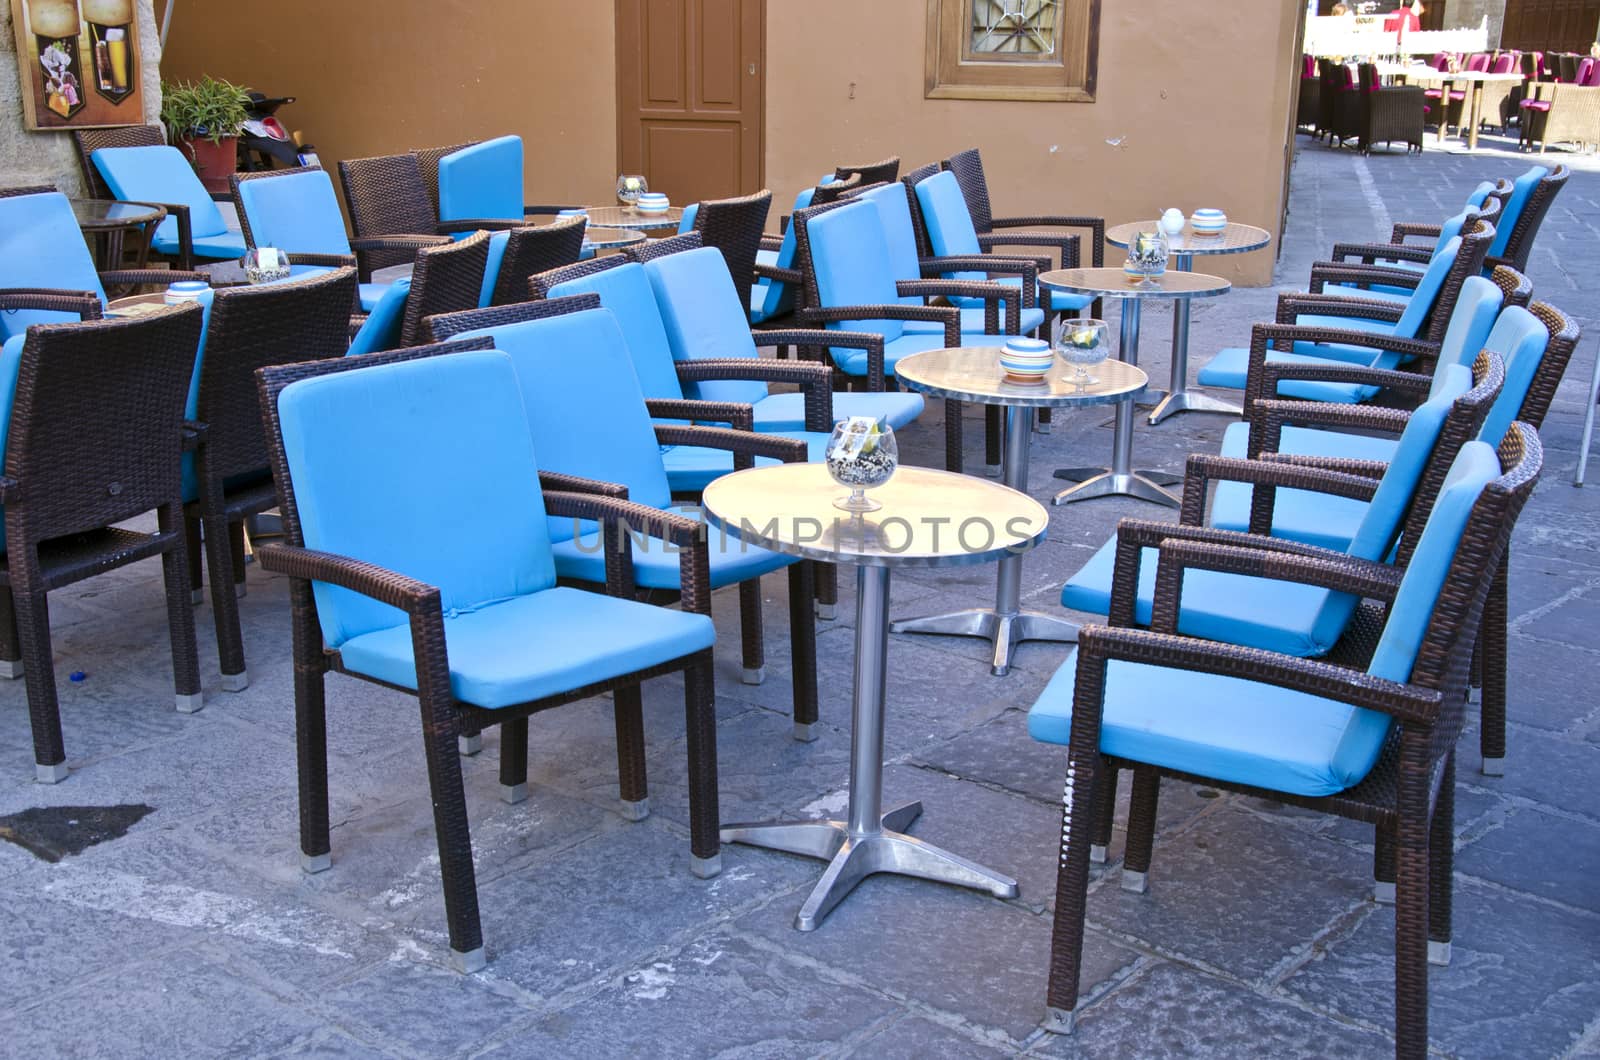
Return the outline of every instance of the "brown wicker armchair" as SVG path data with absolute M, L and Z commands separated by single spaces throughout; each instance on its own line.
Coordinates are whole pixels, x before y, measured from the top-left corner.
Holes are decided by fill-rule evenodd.
M 1401 581 L 1394 570 L 1307 548 L 1263 548 L 1246 536 L 1196 530 L 1161 541 L 1153 629 L 1132 629 L 1132 585 L 1125 586 L 1107 626 L 1083 626 L 1076 654 L 1033 708 L 1029 727 L 1038 738 L 1069 744 L 1045 1026 L 1055 1032 L 1071 1032 L 1078 1003 L 1091 846 L 1114 797 L 1113 770 L 1130 769 L 1135 777 L 1121 887 L 1140 894 L 1147 890 L 1161 778 L 1232 790 L 1376 825 L 1378 857 L 1396 866 L 1395 1027 L 1397 1056 L 1421 1058 L 1428 1053 L 1428 964 L 1450 960 L 1455 745 L 1462 730 L 1473 647 L 1495 571 L 1542 465 L 1537 433 L 1515 423 L 1496 454 L 1481 442 L 1463 452 L 1450 504 L 1439 507 L 1440 537 L 1432 541 L 1426 577 Z M 1116 751 L 1139 707 L 1130 703 L 1145 684 L 1182 671 L 1184 710 L 1220 713 L 1232 704 L 1273 704 L 1309 715 L 1338 703 L 1358 709 L 1361 724 L 1383 718 L 1387 729 L 1367 728 L 1364 740 L 1377 736 L 1375 764 L 1295 791 L 1184 768 L 1192 758 L 1180 740 L 1169 757 Z M 1369 599 L 1345 657 L 1331 661 L 1300 659 L 1175 635 L 1184 571 L 1213 570 L 1323 587 Z M 1233 731 L 1255 730 L 1247 714 L 1220 723 Z M 1146 690 L 1142 700 L 1153 715 L 1161 715 L 1161 703 Z M 1119 563 L 1119 580 L 1138 577 Z M 1157 732 L 1165 724 L 1157 717 L 1146 729 Z M 1459 544 L 1439 543 L 1459 531 Z
M 898 177 L 901 158 L 893 156 L 880 161 L 858 165 L 840 165 L 835 168 L 834 176 L 837 181 L 847 180 L 854 174 L 859 174 L 862 185 L 893 181 Z
M 1594 147 L 1600 144 L 1600 87 L 1565 83 L 1547 83 L 1534 86 L 1534 92 L 1521 108 L 1520 146 L 1530 150 L 1536 143 L 1542 155 L 1550 143 L 1572 143 L 1580 147 Z
M 360 239 L 417 234 L 437 235 L 437 211 L 426 195 L 420 164 L 415 153 L 340 160 L 338 164 L 339 177 L 353 232 Z M 365 253 L 368 272 L 411 263 L 415 259 L 416 247 L 398 247 L 389 249 L 375 249 Z
M 219 289 L 214 292 L 199 379 L 197 417 L 206 427 L 195 461 L 196 498 L 185 505 L 191 590 L 198 590 L 202 554 L 208 567 L 223 690 L 242 691 L 249 683 L 234 585 L 242 576 L 243 556 L 238 552 L 243 520 L 277 505 L 254 380 L 257 368 L 342 356 L 347 345 L 348 310 L 355 297 L 355 270 L 344 268 L 290 282 Z M 203 554 L 198 531 L 204 527 Z
M 548 225 L 519 227 L 508 230 L 489 305 L 505 306 L 528 301 L 529 296 L 529 278 L 538 274 L 578 262 L 582 254 L 586 220 L 581 217 L 560 218 Z
M 1358 137 L 1361 153 L 1368 154 L 1377 143 L 1391 144 L 1397 141 L 1407 145 L 1408 150 L 1422 151 L 1426 105 L 1423 89 L 1419 86 L 1398 85 L 1382 86 L 1374 64 L 1364 63 L 1359 66 L 1360 88 L 1360 123 Z
M 192 444 L 204 428 L 184 421 L 183 413 L 201 331 L 202 308 L 192 305 L 163 309 L 139 318 L 31 326 L 22 345 L 0 485 L 6 537 L 0 563 L 0 663 L 9 677 L 25 677 L 38 780 L 53 784 L 68 777 L 55 680 L 47 601 L 49 591 L 149 557 L 162 558 L 178 711 L 194 712 L 203 706 L 193 615 L 185 587 L 187 560 L 182 511 L 180 460 L 186 444 Z M 153 510 L 157 513 L 157 532 L 132 531 L 115 525 Z
M 757 252 L 760 248 L 772 198 L 771 190 L 764 190 L 751 195 L 719 200 L 710 200 L 699 203 L 692 230 L 700 234 L 702 245 L 717 249 L 723 256 L 737 289 L 747 291 L 756 278 L 755 264 Z

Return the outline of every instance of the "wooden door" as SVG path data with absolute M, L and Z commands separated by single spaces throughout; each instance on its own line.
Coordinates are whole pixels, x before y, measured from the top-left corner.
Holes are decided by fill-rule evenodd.
M 1587 54 L 1600 22 L 1600 0 L 1507 0 L 1501 37 L 1501 47 L 1524 50 L 1565 51 Z
M 764 0 L 616 0 L 618 172 L 644 174 L 652 191 L 665 192 L 675 204 L 753 193 L 763 187 L 764 35 Z

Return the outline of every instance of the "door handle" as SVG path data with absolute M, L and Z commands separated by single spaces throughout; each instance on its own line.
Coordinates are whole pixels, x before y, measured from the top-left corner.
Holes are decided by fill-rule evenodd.
M 748 74 L 752 76 L 756 75 L 756 64 L 752 62 L 748 66 Z

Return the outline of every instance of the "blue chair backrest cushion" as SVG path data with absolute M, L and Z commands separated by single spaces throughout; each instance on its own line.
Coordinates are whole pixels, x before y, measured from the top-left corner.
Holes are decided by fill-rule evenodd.
M 658 257 L 643 266 L 657 304 L 674 360 L 738 358 L 757 359 L 759 355 L 726 263 L 720 252 L 710 247 Z M 769 396 L 768 385 L 758 380 L 715 380 L 694 384 L 695 396 L 706 400 L 754 404 Z
M 513 359 L 540 469 L 628 485 L 630 501 L 657 508 L 670 507 L 671 494 L 660 450 L 620 326 L 612 312 L 603 308 L 469 332 L 466 337 L 485 335 Z M 550 519 L 551 540 L 567 540 L 575 535 L 572 519 Z
M 196 174 L 189 160 L 175 146 L 147 146 L 100 149 L 92 153 L 91 160 L 117 199 L 180 204 L 189 207 L 191 232 L 194 237 L 217 236 L 228 231 L 225 219 Z M 169 216 L 157 227 L 157 237 L 176 241 L 179 237 L 177 218 Z
M 696 202 L 684 207 L 676 234 L 684 234 L 693 231 L 700 203 Z
M 551 298 L 587 293 L 598 294 L 603 307 L 612 313 L 621 329 L 639 386 L 645 398 L 680 399 L 685 396 L 676 372 L 675 357 L 657 300 L 643 265 L 630 263 L 557 284 L 548 291 Z M 709 253 L 721 260 L 720 252 L 708 248 Z
M 1517 418 L 1541 363 L 1550 339 L 1548 329 L 1533 313 L 1521 307 L 1512 306 L 1503 312 L 1483 345 L 1499 355 L 1505 360 L 1506 380 L 1500 394 L 1495 400 L 1478 435 L 1478 439 L 1497 447 L 1511 424 Z
M 520 219 L 523 215 L 523 145 L 520 136 L 503 136 L 464 148 L 443 157 L 438 166 L 439 215 L 442 220 L 485 218 Z
M 96 268 L 67 197 L 57 191 L 0 198 L 0 288 L 48 288 L 92 292 L 105 302 L 105 293 Z M 30 325 L 79 320 L 77 314 L 40 310 L 0 310 L 0 341 L 23 334 Z
M 1479 276 L 1466 278 L 1450 319 L 1437 360 L 1429 396 L 1437 394 L 1446 367 L 1450 365 L 1469 366 L 1483 347 L 1501 309 L 1503 297 L 1499 287 L 1491 281 Z
M 1454 401 L 1472 387 L 1472 370 L 1458 364 L 1445 369 L 1435 394 L 1413 411 L 1390 459 L 1389 463 L 1347 551 L 1351 556 L 1375 562 L 1382 561 L 1388 554 L 1400 530 L 1401 522 L 1437 444 L 1440 433 Z
M 555 579 L 533 445 L 511 358 L 494 351 L 476 351 L 320 376 L 291 384 L 278 396 L 284 446 L 307 547 L 375 563 L 439 588 L 446 613 L 468 610 L 552 587 Z M 315 592 L 324 638 L 334 648 L 357 635 L 405 623 L 402 611 L 347 590 L 317 582 Z M 427 491 L 416 489 L 418 480 L 431 483 Z
M 488 241 L 484 275 L 477 304 L 480 308 L 488 306 L 492 300 L 495 287 L 498 282 L 500 269 L 504 259 L 504 254 L 509 241 L 510 233 L 502 230 L 491 233 Z
M 889 253 L 890 266 L 894 280 L 915 280 L 921 277 L 920 255 L 912 217 L 904 186 L 896 182 L 871 189 L 856 196 L 857 200 L 871 203 L 876 207 Z M 919 296 L 904 295 L 896 298 L 899 303 L 914 305 L 923 303 Z
M 1450 240 L 1434 254 L 1394 328 L 1394 335 L 1411 338 L 1420 334 L 1424 322 L 1436 303 L 1446 277 L 1454 263 L 1461 246 L 1460 236 Z
M 981 254 L 982 250 L 964 197 L 953 171 L 944 170 L 919 182 L 915 189 L 931 248 L 934 256 L 972 256 Z M 950 273 L 953 278 L 982 280 L 986 276 L 981 272 Z
M 1503 256 L 1516 223 L 1538 183 L 1549 175 L 1549 170 L 1536 164 L 1513 182 L 1513 189 L 1503 210 L 1495 222 L 1496 235 L 1489 248 L 1488 255 L 1494 257 Z
M 366 318 L 346 351 L 347 357 L 399 348 L 406 304 L 413 278 L 407 276 L 397 280 L 388 286 Z
M 823 308 L 870 304 L 889 304 L 899 302 L 888 244 L 875 205 L 867 202 L 856 202 L 820 214 L 810 220 L 807 227 L 820 303 Z M 828 328 L 881 334 L 887 342 L 900 337 L 904 330 L 903 321 L 870 318 L 827 324 Z
M 1440 233 L 1436 240 L 1432 253 L 1437 254 L 1444 249 L 1450 240 L 1460 235 L 1463 226 L 1468 218 L 1468 212 L 1463 212 L 1447 219 L 1442 225 Z
M 754 284 L 761 292 L 759 300 L 753 303 L 753 308 L 759 312 L 761 319 L 771 318 L 787 311 L 787 303 L 792 304 L 792 295 L 787 284 L 762 277 Z M 785 230 L 773 264 L 780 268 L 793 268 L 797 242 L 795 226 L 791 223 Z M 809 187 L 797 194 L 792 210 L 797 211 L 810 206 L 816 189 Z
M 308 168 L 302 171 L 240 182 L 239 198 L 250 224 L 250 237 L 255 247 L 272 247 L 292 253 L 350 254 L 350 246 L 331 180 L 323 169 Z

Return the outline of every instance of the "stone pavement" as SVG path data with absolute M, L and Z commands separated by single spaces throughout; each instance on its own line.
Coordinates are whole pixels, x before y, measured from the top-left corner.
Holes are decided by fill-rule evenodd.
M 1022 895 L 1011 902 L 904 878 L 869 878 L 814 934 L 795 933 L 790 922 L 820 872 L 817 862 L 747 847 L 725 847 L 723 875 L 705 882 L 688 873 L 681 695 L 673 679 L 646 689 L 653 816 L 633 825 L 617 815 L 609 704 L 577 704 L 534 719 L 528 801 L 509 807 L 496 798 L 496 735 L 465 765 L 490 965 L 473 977 L 450 972 L 416 709 L 411 699 L 337 676 L 329 679 L 335 864 L 314 878 L 299 871 L 285 583 L 252 568 L 242 605 L 253 684 L 241 695 L 219 690 L 209 604 L 198 611 L 208 706 L 193 717 L 173 713 L 158 569 L 147 563 L 52 595 L 55 644 L 61 695 L 72 776 L 57 787 L 35 785 L 22 683 L 0 686 L 0 817 L 36 807 L 150 806 L 122 835 L 53 862 L 0 842 L 0 998 L 7 1055 L 738 1056 L 1380 1056 L 1390 1053 L 1392 909 L 1370 902 L 1371 831 L 1192 785 L 1167 784 L 1148 896 L 1117 888 L 1121 835 L 1091 893 L 1081 1029 L 1070 1039 L 1041 1033 L 1064 752 L 1028 740 L 1024 711 L 1066 654 L 1064 646 L 1024 644 L 1009 677 L 990 677 L 977 641 L 899 636 L 890 641 L 887 800 L 924 799 L 914 833 L 1019 877 Z M 1591 280 L 1600 261 L 1600 177 L 1592 157 L 1550 154 L 1580 167 L 1546 224 L 1530 268 L 1538 294 L 1581 318 L 1588 335 L 1545 426 L 1546 474 L 1520 525 L 1513 558 L 1510 757 L 1505 778 L 1479 775 L 1475 731 L 1465 737 L 1459 781 L 1454 963 L 1432 971 L 1432 1037 L 1440 1053 L 1480 1057 L 1600 1056 L 1600 656 L 1600 489 L 1570 486 L 1600 308 Z M 718 729 L 723 820 L 835 813 L 845 804 L 853 583 L 819 636 L 822 736 L 807 746 L 789 740 L 785 580 L 769 578 L 767 683 L 740 685 L 735 595 L 718 594 Z M 1519 173 L 1529 162 L 1510 153 L 1437 151 L 1415 158 L 1302 148 L 1278 284 L 1303 286 L 1308 264 L 1335 240 L 1385 238 L 1391 219 L 1442 219 L 1480 178 Z M 1026 602 L 1055 609 L 1060 584 L 1125 517 L 1159 514 L 1138 501 L 1106 500 L 1052 510 L 1051 539 L 1025 562 Z M 992 598 L 993 567 L 897 574 L 894 614 L 977 605 Z M 1034 496 L 1048 498 L 1053 466 L 1103 460 L 1111 442 L 1105 413 L 1065 418 L 1034 440 Z M 1196 305 L 1195 364 L 1270 316 L 1274 292 L 1263 288 Z M 1216 449 L 1226 420 L 1192 413 L 1137 432 L 1137 464 L 1180 469 L 1185 452 Z M 939 407 L 901 437 L 907 461 L 937 465 L 942 451 Z M 1144 362 L 1165 379 L 1166 310 L 1146 317 Z M 973 413 L 969 460 L 977 461 L 982 432 Z

